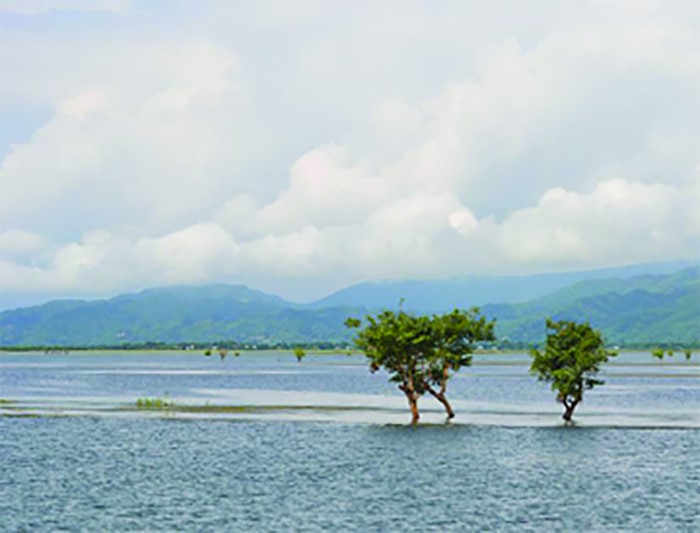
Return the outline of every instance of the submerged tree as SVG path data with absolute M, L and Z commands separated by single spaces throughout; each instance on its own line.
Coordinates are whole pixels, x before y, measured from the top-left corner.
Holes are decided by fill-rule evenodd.
M 381 368 L 389 373 L 390 381 L 395 382 L 407 398 L 412 416 L 412 424 L 419 421 L 418 399 L 427 392 L 443 403 L 449 420 L 455 416 L 446 395 L 447 381 L 461 367 L 471 365 L 471 354 L 474 350 L 476 342 L 494 340 L 493 322 L 487 322 L 485 318 L 479 315 L 479 310 L 475 308 L 469 311 L 457 310 L 447 314 L 429 317 L 410 314 L 401 310 L 397 312 L 386 310 L 374 316 L 368 314 L 364 328 L 360 319 L 351 318 L 346 321 L 346 327 L 359 329 L 354 343 L 370 359 L 370 371 L 375 372 Z
M 563 417 L 568 424 L 571 420 L 575 409 L 582 400 L 584 391 L 605 382 L 596 378 L 601 366 L 617 353 L 606 350 L 601 333 L 593 328 L 587 323 L 580 324 L 572 321 L 554 321 L 547 318 L 546 325 L 548 331 L 544 351 L 534 349 L 530 352 L 532 357 L 531 372 L 537 376 L 539 380 L 551 382 L 551 389 L 557 392 L 557 400 L 563 404 L 565 409 Z

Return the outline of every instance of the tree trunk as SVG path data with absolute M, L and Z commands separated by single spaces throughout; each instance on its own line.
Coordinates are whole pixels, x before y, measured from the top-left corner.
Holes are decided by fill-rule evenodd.
M 407 396 L 412 416 L 411 424 L 416 425 L 419 421 L 420 416 L 419 413 L 417 400 L 419 399 L 415 393 L 407 393 Z
M 449 420 L 455 417 L 455 415 L 450 404 L 445 395 L 441 390 L 440 392 L 436 391 L 431 387 L 429 387 L 428 390 L 444 407 L 446 411 L 448 420 Z
M 571 422 L 573 415 L 575 409 L 579 402 L 579 400 L 575 400 L 568 404 L 566 401 L 561 402 L 565 405 L 565 411 L 563 415 L 563 418 L 567 424 Z

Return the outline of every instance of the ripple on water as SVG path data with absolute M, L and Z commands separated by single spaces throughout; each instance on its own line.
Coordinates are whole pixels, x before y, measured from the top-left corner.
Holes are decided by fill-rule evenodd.
M 525 428 L 355 425 L 276 422 L 215 422 L 71 418 L 51 419 L 0 420 L 0 452 L 4 460 L 0 478 L 0 530 L 244 529 L 249 530 L 328 529 L 357 530 L 520 530 L 530 528 L 564 530 L 696 530 L 700 525 L 700 430 L 642 430 Z

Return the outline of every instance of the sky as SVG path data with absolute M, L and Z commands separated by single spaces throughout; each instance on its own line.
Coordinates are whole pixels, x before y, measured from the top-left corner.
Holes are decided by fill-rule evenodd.
M 699 257 L 700 251 L 700 2 L 676 0 L 284 0 L 274 1 L 148 0 L 0 0 L 0 309 L 58 298 L 107 296 L 148 287 L 215 282 L 242 283 L 302 302 L 360 281 L 567 271 Z

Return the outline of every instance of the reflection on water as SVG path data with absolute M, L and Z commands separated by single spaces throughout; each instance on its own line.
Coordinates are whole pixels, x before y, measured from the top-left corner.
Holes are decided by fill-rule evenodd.
M 7 416 L 46 415 L 85 415 L 117 417 L 150 417 L 333 422 L 340 423 L 401 424 L 408 420 L 403 395 L 382 374 L 370 375 L 361 356 L 331 355 L 309 355 L 301 364 L 290 354 L 267 352 L 245 354 L 222 361 L 196 353 L 83 353 L 64 355 L 0 354 L 0 397 L 13 402 L 0 404 L 0 413 Z M 679 358 L 658 363 L 647 353 L 625 353 L 615 359 L 605 372 L 606 385 L 589 392 L 575 415 L 579 425 L 614 427 L 700 427 L 700 364 Z M 474 366 L 463 371 L 450 384 L 449 393 L 458 416 L 454 424 L 518 426 L 556 426 L 560 424 L 560 407 L 546 384 L 539 383 L 528 374 L 529 356 L 524 353 L 476 355 Z M 440 405 L 429 396 L 420 400 L 424 423 L 443 424 L 444 419 Z M 176 406 L 166 411 L 143 411 L 134 409 L 138 397 L 164 397 Z

